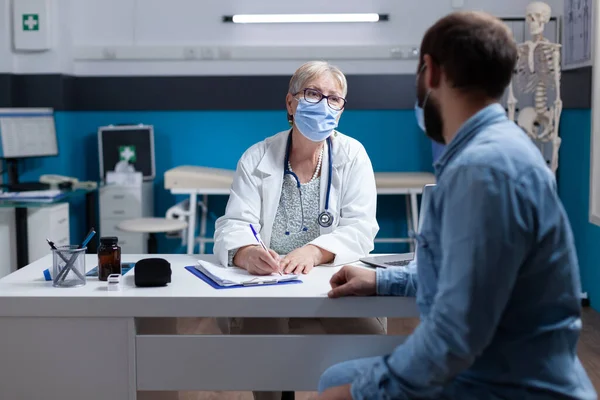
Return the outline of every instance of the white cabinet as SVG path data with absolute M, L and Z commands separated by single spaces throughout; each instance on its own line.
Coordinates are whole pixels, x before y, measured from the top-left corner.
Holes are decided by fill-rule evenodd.
M 28 232 L 29 254 L 28 258 L 30 263 L 43 257 L 51 252 L 46 240 L 47 238 L 54 242 L 57 247 L 71 244 L 70 241 L 69 216 L 69 203 L 62 203 L 51 207 L 39 208 L 32 208 L 28 209 Z
M 144 234 L 124 232 L 117 228 L 118 224 L 125 220 L 147 217 L 153 217 L 153 182 L 143 182 L 141 186 L 108 185 L 100 188 L 100 236 L 115 236 L 119 238 L 119 245 L 122 249 L 122 253 L 135 254 L 143 254 L 147 253 L 147 243 L 148 235 Z
M 37 208 L 31 208 L 27 209 L 28 213 L 27 226 L 28 224 L 28 261 L 31 263 L 51 253 L 51 251 L 46 241 L 47 238 L 53 241 L 56 246 L 70 245 L 69 210 L 69 203 L 61 203 L 52 206 Z M 16 270 L 16 243 L 15 210 L 11 208 L 4 208 L 0 210 L 0 277 L 4 276 Z
M 15 226 L 15 214 L 13 209 L 0 209 L 0 277 L 3 277 L 15 271 L 16 269 L 16 249 Z

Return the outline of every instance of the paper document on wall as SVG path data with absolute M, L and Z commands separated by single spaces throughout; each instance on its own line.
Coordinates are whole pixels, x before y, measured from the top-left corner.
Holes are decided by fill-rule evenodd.
M 286 274 L 282 276 L 277 274 L 273 274 L 265 276 L 257 276 L 249 274 L 246 270 L 236 267 L 223 267 L 203 260 L 199 260 L 195 268 L 202 272 L 220 286 L 252 285 L 269 284 L 294 280 L 298 280 L 298 275 L 294 274 Z

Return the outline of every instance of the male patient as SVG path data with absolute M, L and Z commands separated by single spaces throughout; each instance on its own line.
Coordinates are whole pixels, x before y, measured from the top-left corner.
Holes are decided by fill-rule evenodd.
M 538 150 L 521 130 L 508 119 L 498 102 L 510 80 L 517 57 L 517 49 L 507 26 L 485 13 L 461 12 L 443 18 L 430 28 L 422 41 L 417 81 L 418 105 L 423 108 L 426 134 L 435 141 L 447 144 L 445 152 L 435 164 L 437 180 L 418 239 L 416 275 L 402 269 L 371 270 L 345 267 L 331 279 L 331 297 L 405 294 L 416 285 L 422 323 L 405 342 L 389 355 L 343 363 L 329 368 L 320 379 L 321 399 L 596 399 L 596 394 L 576 355 L 576 346 L 581 328 L 579 271 L 570 225 L 557 193 L 555 180 Z

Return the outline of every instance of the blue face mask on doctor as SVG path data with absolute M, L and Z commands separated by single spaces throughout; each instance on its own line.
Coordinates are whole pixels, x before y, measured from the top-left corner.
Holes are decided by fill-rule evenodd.
M 326 140 L 333 132 L 338 125 L 338 118 L 340 111 L 333 110 L 328 104 L 327 100 L 324 98 L 317 103 L 311 103 L 303 99 L 299 99 L 297 108 L 294 117 L 294 123 L 301 133 L 308 139 L 315 142 L 320 142 Z

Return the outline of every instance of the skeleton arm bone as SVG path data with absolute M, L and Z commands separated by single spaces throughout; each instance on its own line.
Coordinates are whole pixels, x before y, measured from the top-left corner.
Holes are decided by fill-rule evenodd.
M 511 121 L 515 121 L 515 115 L 517 100 L 515 96 L 514 97 L 513 85 L 512 80 L 509 85 L 509 91 L 507 101 L 508 113 L 508 117 Z
M 554 72 L 555 90 L 556 96 L 554 104 L 554 124 L 556 132 L 556 135 L 558 135 L 558 128 L 562 111 L 563 104 L 561 98 L 561 86 L 560 88 L 561 81 L 560 58 L 560 49 L 558 45 L 553 49 L 553 62 Z

